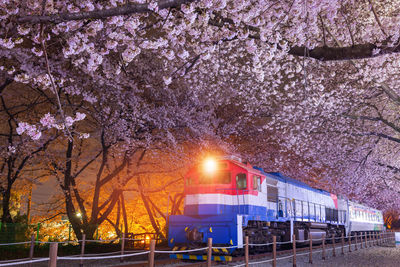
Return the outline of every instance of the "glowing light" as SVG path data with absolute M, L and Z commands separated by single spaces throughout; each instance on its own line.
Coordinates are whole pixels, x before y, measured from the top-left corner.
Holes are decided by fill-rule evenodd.
M 207 159 L 204 164 L 204 168 L 205 172 L 210 174 L 215 172 L 217 168 L 217 165 L 215 160 L 213 159 Z
M 151 239 L 149 238 L 151 237 L 147 235 L 145 238 L 147 240 Z
M 75 214 L 77 215 L 76 216 L 80 218 L 81 216 L 82 218 L 82 214 L 79 212 Z

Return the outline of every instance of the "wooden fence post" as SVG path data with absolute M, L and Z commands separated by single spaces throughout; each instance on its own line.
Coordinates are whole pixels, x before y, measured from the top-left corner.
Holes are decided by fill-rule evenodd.
M 154 267 L 155 263 L 154 262 L 155 250 L 156 240 L 152 239 L 151 241 L 150 239 L 150 246 L 149 250 L 150 250 L 148 262 L 149 262 L 149 267 Z
M 207 259 L 207 267 L 211 267 L 212 253 L 212 238 L 208 238 L 208 244 Z
M 81 257 L 84 257 L 85 251 L 85 250 L 86 234 L 83 234 L 82 237 L 81 252 Z M 81 259 L 80 262 L 80 267 L 83 267 L 83 259 Z
M 32 260 L 33 258 L 34 252 L 35 240 L 35 236 L 33 233 L 31 236 L 30 250 L 29 253 L 29 259 Z M 32 263 L 29 263 L 29 266 L 31 267 L 32 265 Z
M 310 232 L 309 235 L 309 263 L 311 264 L 313 263 L 312 256 L 312 236 Z
M 367 233 L 367 238 L 368 246 L 371 247 L 371 242 L 370 233 Z
M 245 236 L 245 266 L 248 267 L 249 265 L 249 237 L 247 236 Z
M 341 250 L 341 254 L 344 255 L 344 235 L 342 232 L 341 239 L 342 246 Z
M 358 249 L 358 235 L 359 234 L 355 233 L 355 251 L 359 250 Z
M 121 256 L 124 255 L 125 243 L 125 233 L 122 233 L 121 246 Z M 122 256 L 120 259 L 120 262 L 123 262 L 124 260 L 124 259 Z
M 365 238 L 365 248 L 369 247 L 366 245 L 368 245 L 367 242 L 367 234 L 366 232 L 364 236 Z
M 322 260 L 325 260 L 326 256 L 325 258 L 325 236 L 323 236 L 322 239 Z
M 376 245 L 375 232 L 372 232 L 372 243 L 374 247 Z
M 49 260 L 49 262 L 48 267 L 56 267 L 57 265 L 57 255 L 58 247 L 58 243 L 50 243 Z
M 370 247 L 372 247 L 373 246 L 372 233 L 369 233 L 369 239 Z
M 333 239 L 332 245 L 333 257 L 336 257 L 335 242 L 336 244 L 336 234 L 334 234 L 333 238 L 332 241 Z
M 296 267 L 297 266 L 296 259 L 296 238 L 295 234 L 293 234 L 292 239 L 293 255 L 293 267 Z
M 349 252 L 352 252 L 351 247 L 351 236 L 352 238 L 351 234 L 351 232 L 348 238 L 349 250 Z
M 276 259 L 276 236 L 273 236 L 273 267 L 276 267 L 276 262 L 277 264 Z

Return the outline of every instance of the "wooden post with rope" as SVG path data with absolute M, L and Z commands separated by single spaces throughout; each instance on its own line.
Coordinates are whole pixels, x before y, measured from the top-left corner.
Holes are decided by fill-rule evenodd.
M 149 267 L 154 267 L 155 265 L 154 258 L 155 254 L 155 250 L 156 240 L 152 239 L 151 241 L 150 239 L 150 246 L 149 261 L 148 259 L 149 263 Z
M 310 232 L 309 235 L 309 263 L 311 264 L 313 263 L 312 256 L 312 236 Z
M 341 254 L 344 255 L 344 235 L 342 232 L 341 239 L 342 246 L 341 249 Z
M 297 266 L 296 259 L 296 238 L 295 234 L 293 234 L 292 239 L 293 255 L 293 267 L 296 267 Z
M 351 247 L 351 233 L 348 237 L 349 251 L 350 252 L 352 252 Z
M 248 267 L 249 265 L 249 237 L 247 236 L 245 236 L 245 266 Z
M 355 251 L 359 250 L 358 249 L 358 235 L 359 234 L 355 233 Z
M 82 259 L 80 259 L 80 267 L 83 267 L 83 261 L 83 257 L 85 253 L 85 246 L 86 238 L 86 234 L 84 234 L 82 235 L 81 252 L 81 257 Z
M 212 238 L 208 238 L 208 243 L 207 258 L 207 267 L 211 267 L 212 253 Z
M 122 233 L 121 244 L 121 256 L 125 255 L 124 254 L 125 246 L 125 233 Z M 124 259 L 122 256 L 120 259 L 120 262 L 123 262 L 124 260 Z
M 277 264 L 276 257 L 276 244 L 277 246 L 276 241 L 276 236 L 273 236 L 273 265 L 272 263 L 273 267 L 276 267 L 276 262 Z
M 368 246 L 367 241 L 367 234 L 366 232 L 364 236 L 365 240 L 365 248 L 369 247 Z
M 51 267 L 56 267 L 57 265 L 57 259 L 58 247 L 58 243 L 50 243 L 49 259 L 48 266 Z
M 33 233 L 31 236 L 30 248 L 29 255 L 29 259 L 32 260 L 33 258 L 34 252 L 35 240 L 35 236 Z M 32 263 L 29 263 L 29 266 L 31 267 L 32 265 Z

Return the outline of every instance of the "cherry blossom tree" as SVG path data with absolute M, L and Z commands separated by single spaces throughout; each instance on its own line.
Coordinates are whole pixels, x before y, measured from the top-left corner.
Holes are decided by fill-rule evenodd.
M 397 5 L 392 1 L 355 0 L 333 1 L 299 0 L 277 1 L 273 0 L 243 1 L 210 0 L 110 1 L 50 0 L 25 2 L 9 0 L 1 0 L 0 48 L 1 71 L 17 82 L 31 84 L 51 93 L 57 101 L 51 115 L 69 138 L 73 138 L 73 121 L 79 119 L 63 96 L 80 97 L 87 103 L 102 103 L 104 96 L 114 97 L 120 100 L 130 99 L 129 108 L 122 111 L 125 118 L 137 112 L 151 121 L 163 121 L 152 131 L 146 131 L 152 139 L 155 129 L 175 129 L 159 140 L 174 140 L 178 129 L 218 136 L 227 141 L 237 138 L 254 136 L 266 143 L 266 149 L 252 155 L 253 159 L 276 170 L 288 165 L 287 159 L 294 153 L 300 168 L 289 168 L 291 176 L 322 172 L 319 182 L 335 192 L 352 196 L 377 207 L 393 206 L 398 208 L 399 192 L 397 173 L 398 133 L 397 118 L 399 99 L 397 72 L 399 45 L 398 22 L 400 18 Z M 134 125 L 139 130 L 148 125 L 137 120 L 115 125 L 125 130 Z M 272 146 L 278 151 L 277 156 L 266 160 Z M 97 113 L 107 116 L 109 111 L 98 108 Z M 112 130 L 110 136 L 117 134 L 127 132 Z M 162 105 L 165 100 L 168 104 L 169 109 Z
M 28 182 L 30 184 L 34 183 L 35 177 L 42 176 L 38 159 L 57 136 L 53 136 L 41 138 L 41 131 L 34 126 L 25 128 L 33 138 L 19 135 L 19 124 L 25 121 L 31 121 L 40 118 L 43 110 L 48 106 L 48 101 L 39 92 L 32 88 L 13 86 L 12 81 L 6 79 L 5 83 L 0 86 L 0 115 L 1 119 L 0 146 L 0 191 L 2 203 L 2 215 L 1 219 L 2 225 L 2 231 L 6 224 L 4 223 L 12 223 L 13 219 L 10 212 L 12 206 L 11 199 L 12 194 L 21 189 L 23 184 Z

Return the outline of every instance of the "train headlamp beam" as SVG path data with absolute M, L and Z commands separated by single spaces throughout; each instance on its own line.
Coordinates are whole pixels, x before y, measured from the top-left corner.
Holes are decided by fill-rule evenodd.
M 204 163 L 204 169 L 205 173 L 209 174 L 213 174 L 216 170 L 217 168 L 217 164 L 215 160 L 213 159 L 207 159 Z

